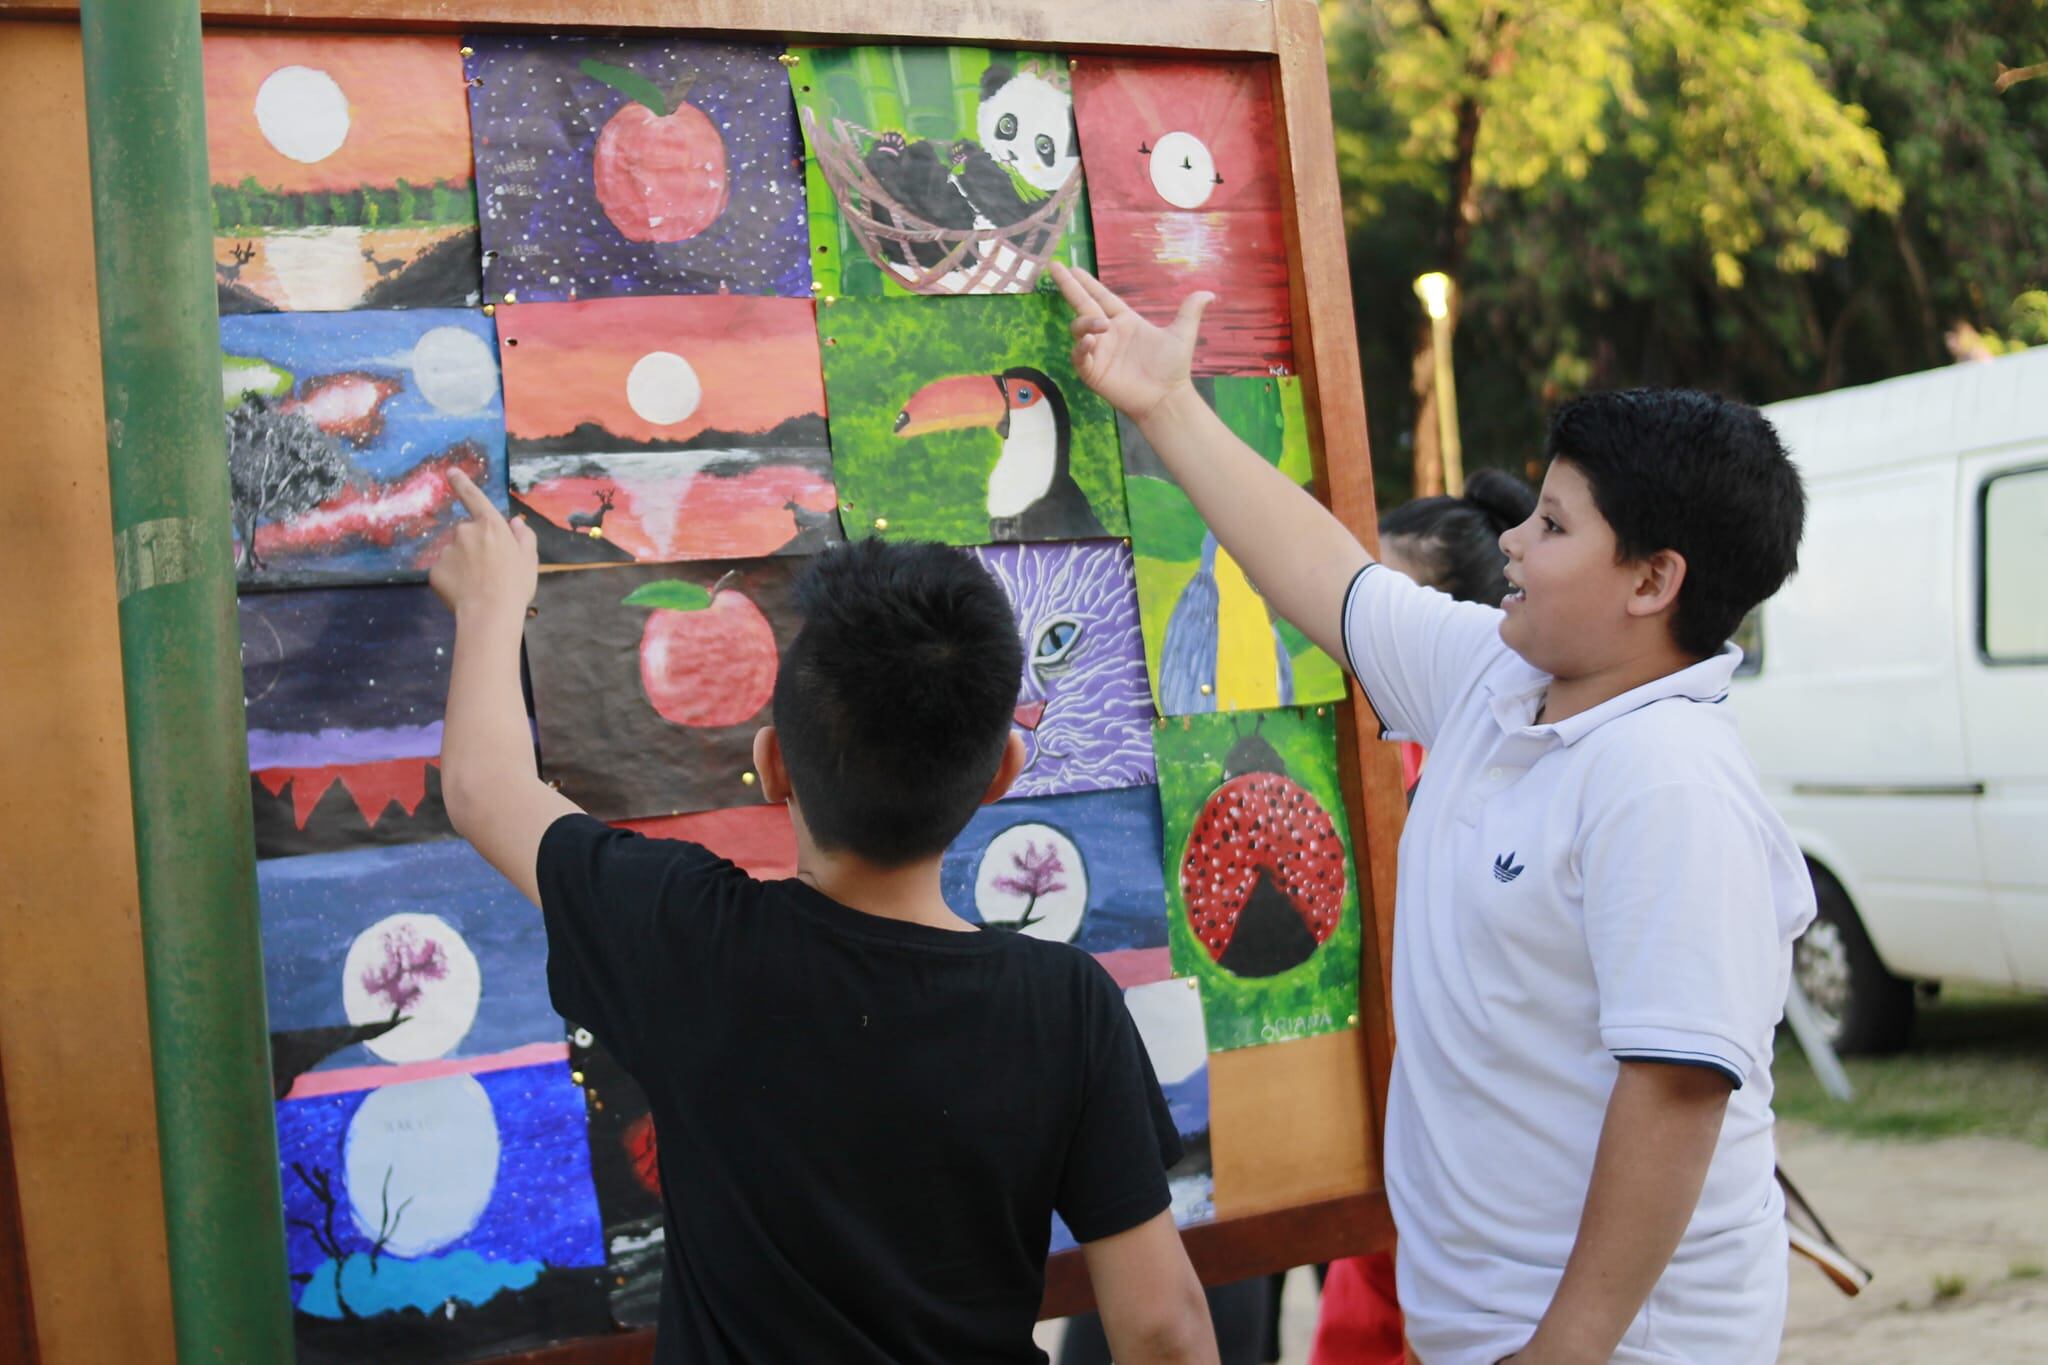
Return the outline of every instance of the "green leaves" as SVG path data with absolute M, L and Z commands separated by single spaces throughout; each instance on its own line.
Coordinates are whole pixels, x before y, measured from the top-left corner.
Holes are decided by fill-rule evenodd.
M 652 81 L 632 70 L 591 59 L 586 59 L 579 63 L 579 68 L 585 75 L 617 90 L 629 98 L 646 106 L 657 118 L 665 117 L 672 111 L 667 97 Z
M 697 584 L 680 580 L 665 580 L 641 585 L 622 600 L 621 605 L 689 612 L 707 608 L 712 600 L 712 592 Z

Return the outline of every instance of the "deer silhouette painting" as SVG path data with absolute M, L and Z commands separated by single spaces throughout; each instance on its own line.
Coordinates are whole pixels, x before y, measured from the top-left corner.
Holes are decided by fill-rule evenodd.
M 611 489 L 600 489 L 598 493 L 599 505 L 594 513 L 573 513 L 568 520 L 571 531 L 584 533 L 594 538 L 603 538 L 602 523 L 606 515 L 613 507 L 615 491 Z
M 365 246 L 361 250 L 362 258 L 373 266 L 380 280 L 387 278 L 402 269 L 406 263 L 403 257 L 378 260 L 374 248 Z
M 223 279 L 231 283 L 237 282 L 242 269 L 253 260 L 256 250 L 254 242 L 236 243 L 231 249 L 233 265 L 217 263 L 216 268 Z

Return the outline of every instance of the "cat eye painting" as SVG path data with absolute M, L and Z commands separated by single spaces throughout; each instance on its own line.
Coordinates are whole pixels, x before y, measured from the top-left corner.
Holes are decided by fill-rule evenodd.
M 1147 664 L 1158 711 L 1167 716 L 1339 701 L 1348 693 L 1338 664 L 1271 608 L 1212 533 L 1135 424 L 1118 417 Z M 1196 378 L 1194 387 L 1233 431 L 1300 485 L 1309 486 L 1314 472 L 1298 378 Z
M 733 296 L 637 298 L 523 306 L 498 313 L 514 503 L 536 532 L 543 562 L 645 562 L 813 553 L 840 536 L 828 445 L 818 339 L 810 300 Z
M 1201 984 L 1209 1047 L 1224 1051 L 1337 1031 L 1356 1024 L 1361 946 L 1360 913 L 1349 826 L 1338 776 L 1335 717 L 1325 708 L 1191 716 L 1162 720 L 1155 734 L 1164 825 L 1164 864 L 1173 968 Z
M 779 658 L 796 625 L 791 589 L 797 560 L 777 559 L 616 566 L 543 574 L 526 638 L 543 775 L 598 819 L 621 821 L 728 808 L 758 797 L 751 749 L 755 731 L 767 722 Z
M 466 63 L 481 212 L 487 298 L 501 304 L 634 296 L 736 294 L 809 297 L 801 147 L 777 47 L 680 39 L 480 34 L 468 38 Z
M 849 537 L 940 540 L 961 545 L 1121 536 L 1127 529 L 1113 411 L 1074 375 L 1066 306 L 1056 295 L 1036 294 L 1020 298 L 924 299 L 840 298 L 822 305 L 818 315 L 842 526 Z
M 1140 313 L 1163 326 L 1172 320 L 1182 299 L 1196 290 L 1214 291 L 1192 364 L 1196 375 L 1270 375 L 1294 370 L 1288 263 L 1281 208 L 1280 150 L 1267 63 L 1161 61 L 1092 57 L 1077 58 L 1073 70 L 1074 105 L 1088 170 L 1099 275 Z
M 481 275 L 467 108 L 458 39 L 442 35 L 296 34 L 209 30 L 202 42 L 218 309 L 222 313 L 475 306 L 480 301 Z
M 1037 288 L 1049 260 L 1091 265 L 1084 180 L 1065 60 L 1050 53 L 992 52 L 976 47 L 793 48 L 789 75 L 805 137 L 812 270 L 823 295 L 1021 293 Z
M 1013 728 L 1025 745 L 1026 762 L 1010 791 L 1020 797 L 1148 784 L 1154 776 L 1150 729 L 1151 717 L 1130 548 L 1116 541 L 980 547 L 975 556 L 1003 587 L 1016 615 L 1025 660 Z
M 225 422 L 238 584 L 245 588 L 420 579 L 462 514 L 447 475 L 460 468 L 502 508 L 505 500 L 504 421 L 492 320 L 475 311 L 421 309 L 402 312 L 281 313 L 228 316 L 221 320 Z

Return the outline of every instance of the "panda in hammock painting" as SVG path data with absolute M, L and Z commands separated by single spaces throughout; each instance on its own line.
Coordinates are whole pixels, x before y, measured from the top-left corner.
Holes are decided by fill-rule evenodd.
M 1079 154 L 1070 95 L 1037 72 L 993 62 L 981 78 L 976 139 L 960 139 L 947 146 L 930 140 L 908 141 L 901 132 L 881 133 L 863 163 L 883 190 L 907 213 L 937 228 L 955 231 L 1002 229 L 1027 218 L 1047 196 L 1060 190 L 1078 170 Z M 950 249 L 944 242 L 886 242 L 882 249 L 891 264 L 927 269 L 941 264 Z M 872 216 L 885 225 L 898 221 L 885 205 L 875 204 Z M 978 257 L 972 247 L 955 268 L 970 269 Z M 1041 234 L 1020 246 L 1033 253 L 1045 245 Z

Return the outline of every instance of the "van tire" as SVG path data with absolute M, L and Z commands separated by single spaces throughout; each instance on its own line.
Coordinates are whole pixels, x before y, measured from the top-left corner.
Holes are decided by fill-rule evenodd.
M 1879 958 L 1846 893 L 1827 870 L 1809 863 L 1816 895 L 1818 916 L 1794 947 L 1794 971 L 1832 1046 L 1840 1055 L 1882 1055 L 1902 1051 L 1910 1043 L 1915 1007 L 1915 984 L 1892 974 Z

